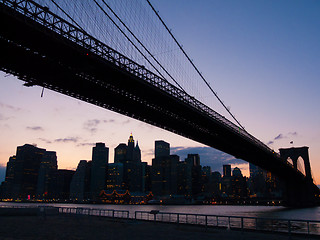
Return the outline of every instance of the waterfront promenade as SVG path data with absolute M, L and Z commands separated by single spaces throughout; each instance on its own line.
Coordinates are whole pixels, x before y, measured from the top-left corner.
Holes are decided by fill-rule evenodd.
M 148 221 L 143 221 L 131 219 L 113 219 L 104 217 L 83 215 L 70 215 L 61 214 L 57 215 L 37 216 L 0 216 L 0 240 L 33 239 L 45 239 L 52 240 L 71 239 L 75 240 L 94 239 L 128 239 L 132 240 L 145 239 L 158 239 L 189 240 L 194 239 L 209 240 L 228 240 L 235 239 L 240 240 L 244 239 L 253 240 L 271 240 L 278 239 L 276 240 L 292 239 L 296 240 L 309 239 L 316 239 L 320 236 L 315 237 L 309 236 L 302 236 L 283 234 L 231 230 L 219 228 L 206 228 L 202 226 L 180 225 L 172 223 L 165 223 Z

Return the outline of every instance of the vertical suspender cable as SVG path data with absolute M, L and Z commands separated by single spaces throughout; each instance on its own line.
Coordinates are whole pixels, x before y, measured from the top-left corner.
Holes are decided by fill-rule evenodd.
M 183 88 L 173 77 L 162 65 L 153 55 L 145 46 L 135 35 L 127 26 L 119 17 L 113 10 L 105 1 L 106 0 L 102 0 L 102 1 L 107 7 L 121 23 L 134 38 L 143 48 L 152 58 L 165 72 L 179 87 L 182 91 L 186 93 L 186 92 Z
M 206 80 L 198 69 L 189 57 L 180 44 L 177 40 L 173 35 L 158 13 L 152 5 L 149 0 L 146 0 L 153 11 L 159 19 L 164 26 L 175 42 L 188 60 L 199 75 L 201 78 L 203 80 L 210 90 L 215 96 L 225 109 L 230 115 L 238 124 L 244 131 L 246 131 L 245 129 L 235 117 L 223 102 L 219 97 L 214 91 Z

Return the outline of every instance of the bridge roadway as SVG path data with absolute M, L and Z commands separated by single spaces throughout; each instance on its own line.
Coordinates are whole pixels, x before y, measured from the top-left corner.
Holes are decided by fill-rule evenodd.
M 31 1 L 0 0 L 0 70 L 12 74 L 24 81 L 26 86 L 38 85 L 125 115 L 167 130 L 217 149 L 254 164 L 271 172 L 282 179 L 288 184 L 288 205 L 312 205 L 314 201 L 314 194 L 319 194 L 319 189 L 313 184 L 312 180 L 305 177 L 301 172 L 296 170 L 285 160 L 281 159 L 279 155 L 251 135 L 241 129 L 208 107 L 153 73 L 117 52 L 51 12 L 47 9 Z

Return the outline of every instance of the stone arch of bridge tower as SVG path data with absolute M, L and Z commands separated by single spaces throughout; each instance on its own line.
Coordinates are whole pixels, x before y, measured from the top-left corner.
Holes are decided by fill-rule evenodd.
M 295 148 L 293 146 L 293 148 L 279 149 L 280 153 L 280 155 L 283 159 L 287 161 L 289 157 L 292 160 L 294 169 L 298 169 L 298 161 L 299 157 L 301 157 L 304 163 L 304 171 L 307 178 L 312 179 L 310 162 L 309 159 L 309 155 L 308 151 L 309 147 L 305 147 Z

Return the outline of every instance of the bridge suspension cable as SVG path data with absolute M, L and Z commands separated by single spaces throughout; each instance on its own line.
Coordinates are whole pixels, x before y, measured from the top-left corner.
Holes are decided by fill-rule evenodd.
M 116 17 L 123 25 L 135 39 L 143 48 L 156 62 L 172 79 L 178 86 L 181 90 L 185 92 L 185 91 L 182 87 L 168 72 L 160 63 L 161 62 L 157 61 L 151 53 L 126 25 L 118 16 L 107 3 L 103 0 L 102 1 L 108 8 Z M 94 1 L 99 8 L 110 20 L 125 37 L 134 47 L 146 60 L 158 73 L 164 80 L 165 78 L 162 74 L 153 64 L 142 52 L 119 26 L 103 8 L 96 0 L 94 0 Z
M 165 72 L 177 85 L 182 91 L 186 92 L 183 88 L 176 80 L 164 67 L 154 56 L 145 46 L 136 36 L 121 19 L 113 10 L 105 1 L 106 0 L 102 0 L 102 1 L 113 14 L 121 23 L 126 29 L 134 38 L 143 48 L 152 58 Z M 165 77 L 156 69 L 159 74 L 165 79 Z M 124 34 L 124 33 L 122 30 L 121 32 Z M 108 15 L 109 19 L 111 18 Z M 118 27 L 114 22 L 113 23 Z M 146 58 L 144 54 L 143 56 Z M 94 1 L 97 3 L 95 0 Z
M 204 77 L 197 67 L 193 62 L 188 55 L 184 50 L 182 46 L 177 40 L 172 33 L 165 23 L 161 17 L 150 2 L 149 0 L 146 0 L 149 5 L 158 18 L 175 42 L 193 67 L 204 82 L 210 90 L 222 105 L 225 109 L 230 115 L 244 131 L 246 131 L 245 129 L 231 112 L 229 108 L 225 105 L 221 99 L 217 94 L 212 88 L 208 82 Z
M 50 0 L 54 5 L 68 17 L 77 27 L 83 31 L 85 31 L 72 17 L 57 4 L 54 0 Z

